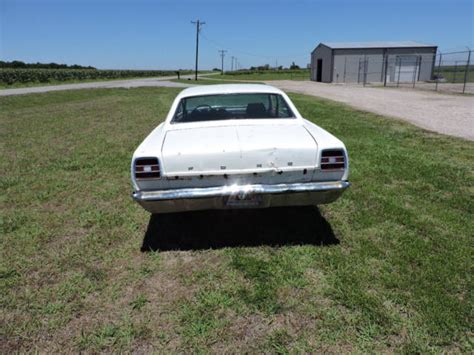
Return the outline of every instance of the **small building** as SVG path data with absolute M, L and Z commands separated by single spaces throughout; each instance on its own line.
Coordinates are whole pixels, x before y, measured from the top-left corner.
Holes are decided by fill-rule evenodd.
M 381 82 L 406 82 L 431 80 L 433 75 L 437 46 L 423 44 L 411 41 L 402 41 L 400 42 L 365 42 L 339 43 L 325 42 L 318 45 L 311 54 L 311 80 L 328 83 Z

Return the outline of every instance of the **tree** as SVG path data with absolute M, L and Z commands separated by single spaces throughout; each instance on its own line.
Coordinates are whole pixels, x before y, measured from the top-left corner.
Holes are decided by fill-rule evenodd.
M 301 68 L 297 65 L 296 65 L 294 61 L 293 60 L 291 67 L 290 65 L 290 69 L 294 70 L 299 69 Z

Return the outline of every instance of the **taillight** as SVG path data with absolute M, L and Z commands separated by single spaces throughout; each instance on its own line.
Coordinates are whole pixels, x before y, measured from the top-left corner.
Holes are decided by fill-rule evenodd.
M 160 173 L 160 168 L 159 163 L 157 158 L 139 158 L 135 160 L 135 176 L 137 179 L 160 178 L 161 174 Z
M 321 170 L 337 170 L 344 169 L 345 165 L 345 156 L 343 150 L 326 150 L 322 152 L 321 161 Z

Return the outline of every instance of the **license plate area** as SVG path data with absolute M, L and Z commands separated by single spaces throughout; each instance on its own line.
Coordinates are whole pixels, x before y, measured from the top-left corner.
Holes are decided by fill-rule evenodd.
M 249 194 L 235 194 L 227 197 L 226 204 L 226 206 L 236 208 L 246 208 L 257 207 L 261 205 L 262 203 L 262 197 L 261 195 Z

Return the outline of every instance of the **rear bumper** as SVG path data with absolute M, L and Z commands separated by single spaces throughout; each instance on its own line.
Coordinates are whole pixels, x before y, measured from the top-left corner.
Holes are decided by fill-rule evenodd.
M 336 181 L 332 182 L 316 182 L 287 184 L 251 185 L 237 185 L 203 188 L 190 188 L 150 191 L 137 191 L 132 194 L 134 200 L 138 202 L 143 208 L 152 213 L 163 213 L 213 209 L 254 208 L 262 208 L 278 206 L 300 206 L 324 204 L 335 201 L 351 184 L 347 181 Z M 237 195 L 241 200 L 251 195 L 255 203 L 230 204 L 228 199 Z

